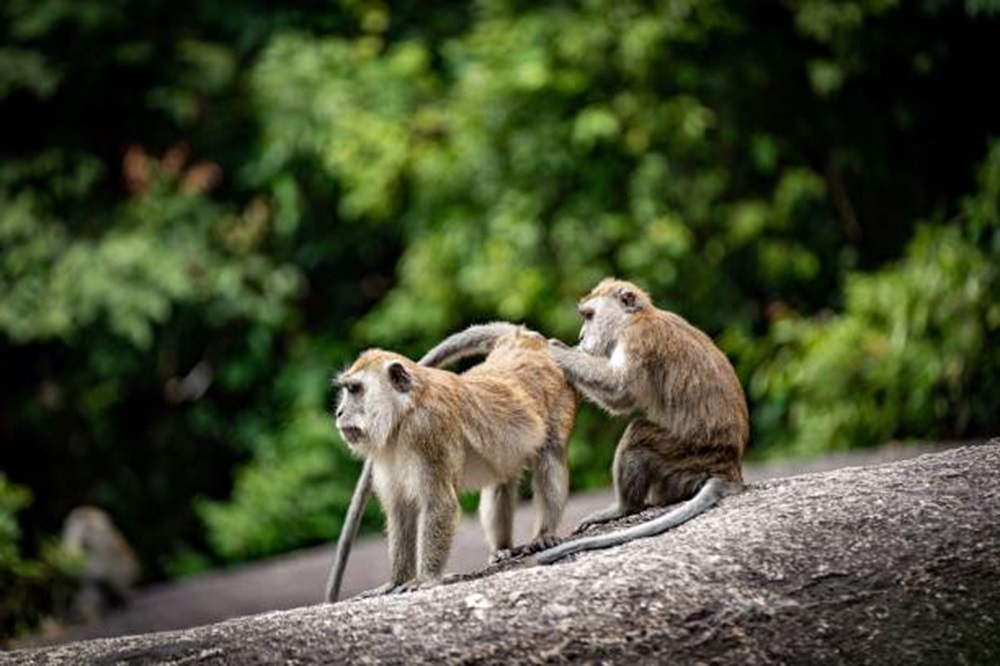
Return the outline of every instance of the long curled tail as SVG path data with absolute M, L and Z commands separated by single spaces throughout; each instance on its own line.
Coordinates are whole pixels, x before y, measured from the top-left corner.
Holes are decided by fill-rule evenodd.
M 451 335 L 430 350 L 420 360 L 418 364 L 431 367 L 444 367 L 464 358 L 477 355 L 486 355 L 491 351 L 498 339 L 519 329 L 518 325 L 505 322 L 494 322 L 485 324 L 473 325 L 460 332 Z
M 657 535 L 675 527 L 697 516 L 716 504 L 723 498 L 738 491 L 738 486 L 719 478 L 710 478 L 694 496 L 676 508 L 648 521 L 614 532 L 571 540 L 537 554 L 537 561 L 542 564 L 549 564 L 581 551 L 601 549 L 623 544 L 636 539 Z

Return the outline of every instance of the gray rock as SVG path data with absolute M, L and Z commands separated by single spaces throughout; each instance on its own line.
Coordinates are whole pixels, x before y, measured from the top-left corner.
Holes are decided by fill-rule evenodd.
M 0 654 L 0 663 L 61 664 L 173 663 L 177 664 L 562 662 L 706 664 L 825 663 L 918 664 L 1000 664 L 1000 439 L 989 443 L 889 464 L 759 482 L 706 514 L 666 534 L 613 549 L 582 554 L 551 567 L 536 566 L 530 559 L 509 562 L 438 587 L 410 594 L 279 611 L 186 630 L 86 642 Z

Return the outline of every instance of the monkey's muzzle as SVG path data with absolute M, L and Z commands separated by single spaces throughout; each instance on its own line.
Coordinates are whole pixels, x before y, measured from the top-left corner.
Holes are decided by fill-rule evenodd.
M 343 427 L 339 427 L 338 429 L 341 435 L 346 441 L 348 444 L 355 445 L 360 444 L 364 438 L 364 432 L 361 428 L 353 426 L 347 426 Z

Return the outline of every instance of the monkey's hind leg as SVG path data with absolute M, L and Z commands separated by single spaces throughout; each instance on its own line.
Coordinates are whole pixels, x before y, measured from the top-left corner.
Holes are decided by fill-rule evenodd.
M 565 509 L 569 491 L 569 476 L 567 456 L 567 443 L 569 432 L 557 425 L 551 428 L 545 444 L 539 454 L 533 466 L 532 477 L 533 504 L 535 520 L 532 543 L 527 544 L 527 552 L 531 553 L 551 547 L 560 541 L 556 535 Z
M 551 548 L 562 541 L 556 534 L 561 522 L 569 492 L 569 476 L 566 452 L 568 432 L 560 432 L 560 428 L 553 428 L 547 437 L 546 442 L 533 464 L 532 474 L 534 525 L 532 541 L 501 551 L 496 551 L 491 558 L 491 563 L 534 553 Z
M 478 512 L 482 526 L 491 549 L 490 564 L 510 556 L 510 550 L 513 544 L 513 528 L 514 514 L 516 509 L 518 478 L 505 483 L 484 488 L 481 492 Z
M 594 525 L 605 523 L 643 510 L 646 506 L 646 501 L 655 480 L 654 475 L 659 467 L 657 457 L 645 443 L 646 429 L 641 421 L 633 421 L 627 428 L 620 441 L 616 451 L 612 471 L 617 504 L 586 516 L 575 529 L 574 534 L 579 533 Z
M 575 539 L 565 542 L 554 548 L 544 551 L 537 556 L 539 564 L 548 564 L 582 551 L 606 548 L 621 545 L 633 540 L 657 535 L 684 523 L 714 506 L 723 498 L 740 491 L 740 484 L 717 477 L 711 477 L 701 487 L 694 497 L 675 508 L 653 519 L 618 531 Z

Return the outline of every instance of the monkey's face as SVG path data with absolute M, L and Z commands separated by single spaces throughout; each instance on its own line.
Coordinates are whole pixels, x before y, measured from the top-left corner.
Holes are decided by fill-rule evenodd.
M 366 352 L 352 367 L 339 376 L 337 381 L 341 388 L 336 413 L 336 427 L 352 451 L 362 455 L 379 450 L 388 444 L 400 421 L 412 407 L 411 392 L 414 383 L 411 373 L 400 360 L 390 357 L 384 352 Z
M 641 309 L 636 292 L 626 287 L 621 287 L 611 290 L 603 289 L 599 287 L 581 301 L 578 306 L 578 311 L 583 320 L 579 338 L 579 348 L 586 353 L 597 356 L 610 357 L 613 352 L 621 330 L 626 324 L 630 316 Z
M 583 320 L 579 337 L 579 348 L 586 353 L 597 356 L 609 357 L 613 351 L 617 335 L 624 321 L 624 314 L 621 308 L 617 307 L 614 299 L 604 296 L 584 300 L 578 307 L 578 311 Z

